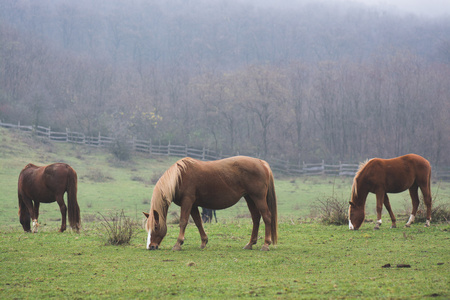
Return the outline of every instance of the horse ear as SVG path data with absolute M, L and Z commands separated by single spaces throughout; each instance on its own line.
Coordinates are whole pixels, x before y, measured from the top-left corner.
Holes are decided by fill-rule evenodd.
M 354 203 L 353 202 L 349 202 L 350 206 L 355 207 Z
M 144 212 L 143 213 L 148 220 L 149 214 L 145 212 Z
M 153 210 L 153 212 L 155 224 L 159 224 L 159 215 L 157 211 Z

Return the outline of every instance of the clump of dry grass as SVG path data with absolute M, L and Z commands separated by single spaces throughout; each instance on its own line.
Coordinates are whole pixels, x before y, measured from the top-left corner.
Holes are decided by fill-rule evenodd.
M 106 231 L 107 240 L 107 244 L 112 245 L 118 245 L 129 244 L 132 238 L 136 233 L 139 226 L 135 221 L 125 216 L 123 209 L 120 213 L 111 214 L 110 217 L 106 217 L 101 214 L 102 220 L 101 224 Z
M 333 196 L 323 199 L 317 199 L 315 203 L 312 207 L 312 213 L 322 222 L 326 224 L 335 225 L 344 225 L 348 223 L 348 202 Z

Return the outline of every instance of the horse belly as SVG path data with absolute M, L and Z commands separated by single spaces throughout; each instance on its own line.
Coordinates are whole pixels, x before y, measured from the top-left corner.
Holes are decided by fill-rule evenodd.
M 199 194 L 196 199 L 195 204 L 202 207 L 219 210 L 228 208 L 236 204 L 242 197 L 242 195 L 231 192 L 227 192 L 223 193 L 210 193 L 199 196 Z
M 414 181 L 412 180 L 405 180 L 407 181 L 401 180 L 395 180 L 386 183 L 386 192 L 389 193 L 400 193 L 408 189 L 413 185 Z

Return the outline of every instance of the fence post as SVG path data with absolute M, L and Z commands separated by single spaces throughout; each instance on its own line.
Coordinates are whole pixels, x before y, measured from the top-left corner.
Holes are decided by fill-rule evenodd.
M 169 140 L 168 147 L 168 156 L 172 155 L 171 154 L 170 147 L 171 147 L 171 143 Z
M 203 147 L 202 158 L 203 162 L 205 159 L 205 147 Z
M 326 174 L 325 173 L 325 164 L 323 159 L 322 161 L 322 175 Z

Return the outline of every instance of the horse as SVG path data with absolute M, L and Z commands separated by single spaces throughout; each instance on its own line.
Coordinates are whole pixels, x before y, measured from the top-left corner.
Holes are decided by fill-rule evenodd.
M 191 215 L 199 231 L 201 239 L 201 250 L 207 246 L 208 238 L 203 227 L 198 207 L 213 209 L 223 209 L 234 206 L 243 196 L 246 202 L 252 218 L 253 226 L 250 242 L 243 248 L 250 250 L 257 242 L 260 220 L 262 216 L 265 226 L 265 239 L 261 250 L 269 251 L 269 244 L 277 244 L 277 200 L 275 192 L 273 174 L 268 163 L 260 159 L 243 156 L 237 156 L 214 161 L 202 161 L 187 157 L 179 160 L 164 173 L 155 185 L 151 200 L 150 213 L 143 212 L 146 217 L 146 228 L 148 232 L 147 249 L 152 250 L 157 249 L 167 233 L 166 219 L 169 207 L 172 202 L 181 207 L 179 226 L 181 230 L 172 251 L 179 251 L 184 241 L 185 230 L 188 223 L 189 215 Z
M 202 208 L 201 217 L 204 223 L 211 223 L 214 215 L 216 223 L 217 223 L 216 210 L 206 208 Z
M 410 196 L 412 201 L 412 212 L 405 226 L 408 227 L 413 223 L 418 209 L 419 203 L 418 189 L 419 187 L 423 195 L 424 202 L 427 208 L 427 218 L 425 227 L 429 227 L 431 219 L 431 210 L 432 202 L 430 185 L 431 173 L 431 167 L 429 162 L 424 158 L 415 154 L 409 154 L 395 158 L 387 159 L 373 158 L 361 164 L 354 178 L 352 187 L 351 198 L 349 209 L 349 229 L 356 230 L 360 227 L 364 220 L 365 216 L 365 204 L 368 192 L 376 194 L 376 199 L 377 221 L 374 229 L 379 229 L 382 222 L 381 215 L 383 203 L 388 211 L 392 222 L 391 228 L 396 228 L 396 219 L 392 211 L 387 193 L 399 193 L 409 189 Z
M 72 228 L 78 232 L 80 228 L 80 210 L 77 201 L 77 174 L 74 169 L 67 164 L 63 163 L 57 163 L 44 166 L 37 166 L 30 163 L 20 172 L 18 183 L 18 190 L 19 212 L 20 222 L 25 232 L 30 232 L 30 217 L 33 221 L 33 227 L 32 232 L 36 233 L 39 225 L 38 222 L 40 203 L 51 203 L 56 201 L 60 208 L 62 219 L 61 227 L 59 231 L 63 233 L 66 229 L 66 218 L 67 208 L 64 201 L 63 195 L 67 191 L 68 213 L 69 221 Z

